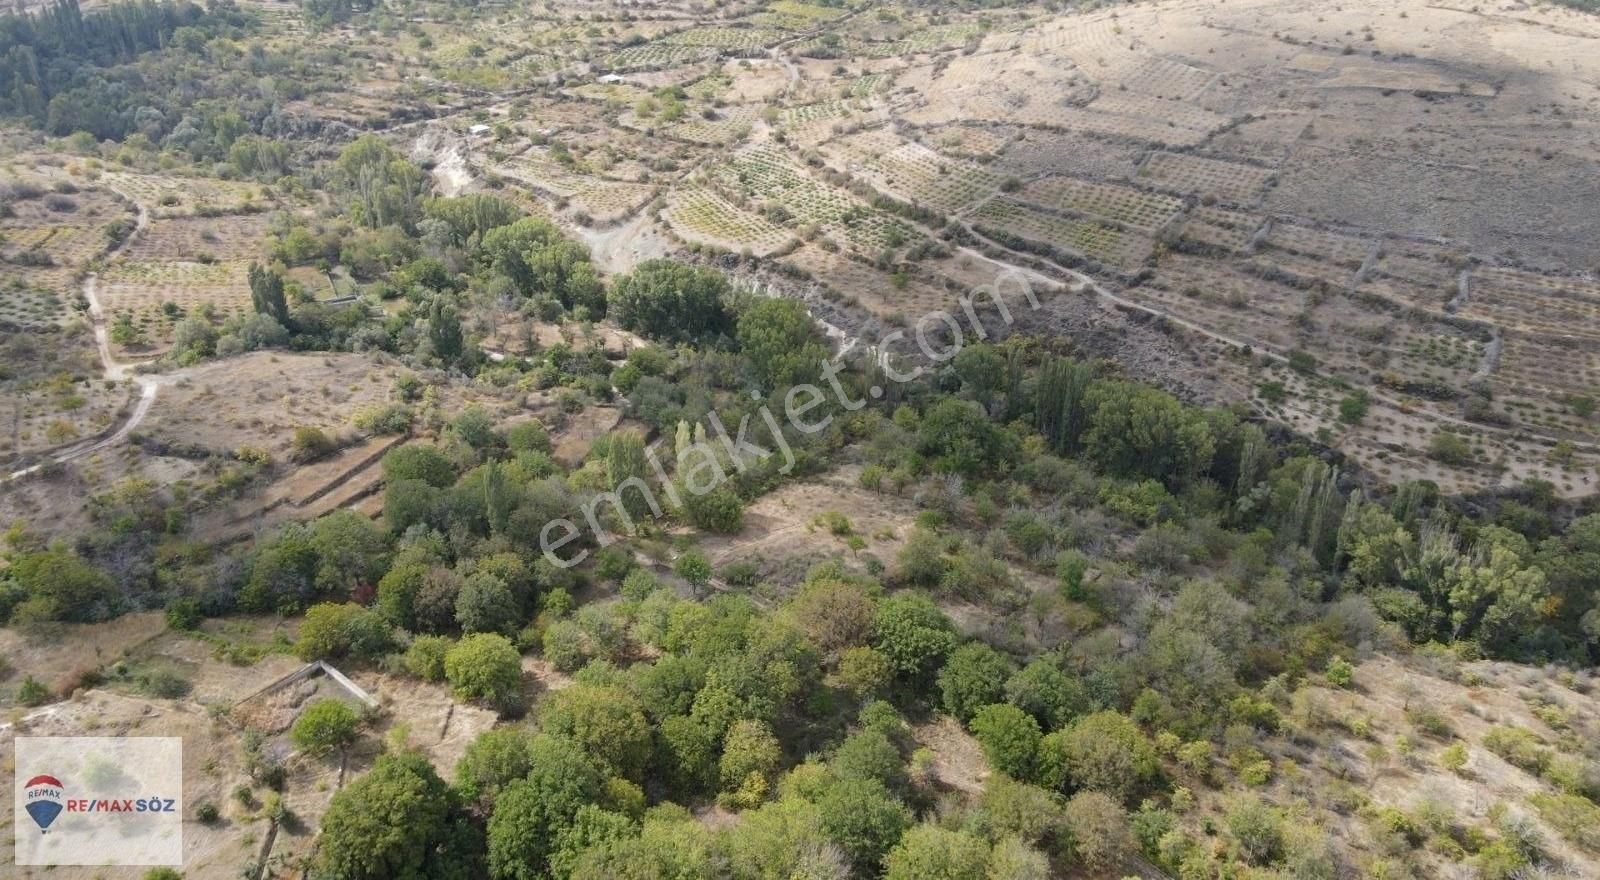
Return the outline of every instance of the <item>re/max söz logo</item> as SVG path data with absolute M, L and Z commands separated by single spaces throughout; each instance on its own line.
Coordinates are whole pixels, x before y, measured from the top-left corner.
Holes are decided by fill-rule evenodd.
M 64 796 L 65 787 L 56 776 L 41 774 L 28 779 L 24 787 L 25 810 L 44 834 L 62 813 L 125 813 L 130 814 L 177 813 L 176 799 L 159 797 L 121 798 L 68 798 Z

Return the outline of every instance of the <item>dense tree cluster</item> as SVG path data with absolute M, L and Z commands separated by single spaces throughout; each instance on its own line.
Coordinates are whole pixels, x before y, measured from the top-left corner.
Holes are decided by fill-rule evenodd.
M 85 16 L 76 0 L 58 0 L 37 13 L 0 15 L 0 115 L 28 117 L 54 134 L 68 135 L 81 130 L 101 139 L 120 139 L 131 133 L 148 131 L 158 138 L 174 131 L 164 112 L 151 104 L 166 103 L 152 84 L 123 74 L 119 67 L 150 51 L 175 46 L 197 52 L 213 35 L 237 35 L 250 19 L 224 6 L 208 10 L 185 0 L 125 0 Z M 225 153 L 233 140 L 219 146 Z

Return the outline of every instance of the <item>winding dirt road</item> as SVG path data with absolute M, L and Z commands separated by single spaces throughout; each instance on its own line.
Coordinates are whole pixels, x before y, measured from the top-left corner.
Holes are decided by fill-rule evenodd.
M 91 272 L 83 279 L 81 291 L 88 305 L 89 316 L 105 380 L 120 382 L 130 379 L 141 388 L 137 402 L 125 421 L 110 434 L 83 441 L 52 453 L 36 464 L 10 473 L 5 478 L 6 482 L 24 478 L 49 466 L 63 464 L 124 442 L 149 413 L 161 385 L 178 379 L 178 374 L 163 376 L 140 375 L 132 372 L 138 363 L 123 362 L 116 359 L 111 350 L 107 317 L 97 295 L 98 272 Z M 108 261 L 121 254 L 148 226 L 149 214 L 145 206 L 118 192 L 135 206 L 137 212 L 135 229 L 116 246 L 108 250 L 104 256 Z

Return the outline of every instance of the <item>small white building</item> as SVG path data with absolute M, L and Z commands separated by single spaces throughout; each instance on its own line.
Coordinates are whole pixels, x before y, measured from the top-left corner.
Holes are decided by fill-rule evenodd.
M 607 74 L 599 77 L 598 82 L 605 85 L 621 84 L 625 82 L 625 78 L 617 74 Z
M 475 137 L 480 137 L 488 135 L 492 130 L 490 125 L 480 123 L 472 125 L 469 129 L 469 134 Z

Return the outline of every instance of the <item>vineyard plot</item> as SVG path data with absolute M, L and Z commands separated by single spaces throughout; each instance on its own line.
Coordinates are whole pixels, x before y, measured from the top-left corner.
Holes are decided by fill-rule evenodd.
M 715 193 L 699 186 L 688 186 L 670 193 L 663 217 L 679 236 L 688 241 L 710 245 L 736 252 L 748 251 L 755 256 L 766 256 L 781 249 L 793 238 L 792 234 L 761 216 L 734 205 Z

